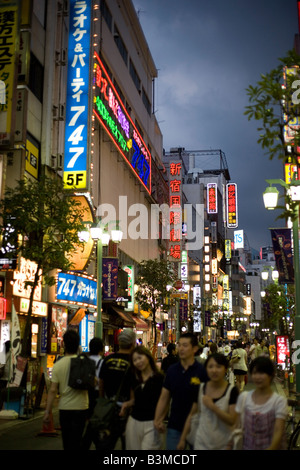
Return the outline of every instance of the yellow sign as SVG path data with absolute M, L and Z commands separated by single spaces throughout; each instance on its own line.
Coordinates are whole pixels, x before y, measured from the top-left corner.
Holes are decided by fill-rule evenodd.
M 64 172 L 63 179 L 65 188 L 70 189 L 86 189 L 87 173 L 86 171 L 80 171 L 76 172 Z
M 39 150 L 38 148 L 31 140 L 27 139 L 26 142 L 26 153 L 25 170 L 35 178 L 37 179 L 38 177 L 39 155 Z

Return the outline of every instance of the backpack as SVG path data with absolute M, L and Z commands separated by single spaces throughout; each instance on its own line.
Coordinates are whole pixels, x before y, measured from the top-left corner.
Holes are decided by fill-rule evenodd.
M 80 390 L 89 390 L 95 387 L 95 382 L 96 366 L 94 361 L 84 354 L 80 354 L 75 358 L 71 358 L 70 371 L 68 385 L 72 388 Z
M 119 386 L 119 388 L 115 396 L 111 398 L 100 397 L 98 398 L 92 415 L 90 419 L 90 425 L 93 432 L 97 437 L 97 440 L 104 442 L 107 440 L 109 441 L 114 433 L 115 433 L 119 426 L 119 418 L 120 407 L 118 404 L 119 397 L 124 380 L 126 375 L 129 368 L 129 365 L 125 371 L 123 378 Z

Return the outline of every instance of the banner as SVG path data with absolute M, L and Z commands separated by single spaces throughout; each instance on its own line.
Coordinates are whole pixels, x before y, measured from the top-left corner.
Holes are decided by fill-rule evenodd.
M 103 296 L 103 300 L 114 300 L 117 298 L 118 282 L 118 259 L 110 258 L 103 258 L 103 263 L 102 270 L 103 268 L 102 276 L 103 290 L 102 288 Z
M 8 386 L 18 387 L 21 382 L 26 363 L 26 359 L 19 357 L 21 350 L 21 343 L 20 328 L 18 316 L 15 309 L 13 301 L 12 302 L 11 325 L 11 355 L 10 374 L 8 382 Z M 25 364 L 22 362 L 25 361 Z
M 289 283 L 293 283 L 294 281 L 293 255 L 292 250 L 291 229 L 287 228 L 273 228 L 275 229 L 270 229 L 274 252 L 276 264 L 277 269 L 279 273 L 279 277 L 278 282 L 281 284 Z

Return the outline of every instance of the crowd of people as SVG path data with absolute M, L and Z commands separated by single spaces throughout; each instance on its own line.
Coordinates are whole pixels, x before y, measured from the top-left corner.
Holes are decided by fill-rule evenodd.
M 217 450 L 234 449 L 233 430 L 243 425 L 243 450 L 285 449 L 284 425 L 287 415 L 287 400 L 273 391 L 272 384 L 275 373 L 274 363 L 263 341 L 256 340 L 248 344 L 238 341 L 231 345 L 228 341 L 211 342 L 200 346 L 196 335 L 189 333 L 182 334 L 177 344 L 169 343 L 166 347 L 161 363 L 155 361 L 149 349 L 137 343 L 135 333 L 129 329 L 123 329 L 118 338 L 119 350 L 107 356 L 103 355 L 103 342 L 99 339 L 91 340 L 90 355 L 97 365 L 97 386 L 91 398 L 86 391 L 71 390 L 67 383 L 67 371 L 70 366 L 70 358 L 76 357 L 80 339 L 74 331 L 67 331 L 64 336 L 65 356 L 54 365 L 44 420 L 48 422 L 55 396 L 59 395 L 59 409 L 64 449 L 89 449 L 93 441 L 97 450 L 113 451 L 120 438 L 123 450 L 181 450 L 185 449 L 202 450 Z M 114 397 L 121 384 L 117 429 L 103 445 L 95 440 L 88 421 L 98 396 Z M 245 381 L 250 379 L 254 388 L 250 391 L 244 391 Z

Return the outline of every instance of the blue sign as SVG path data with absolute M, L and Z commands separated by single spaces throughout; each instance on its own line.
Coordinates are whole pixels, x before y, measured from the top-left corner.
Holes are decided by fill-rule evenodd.
M 86 189 L 87 184 L 88 146 L 89 90 L 90 54 L 91 7 L 90 0 L 70 0 L 70 21 L 68 51 L 68 70 L 66 112 L 64 164 L 64 181 L 65 187 L 72 189 Z
M 59 273 L 58 275 L 57 296 L 57 301 L 72 302 L 83 304 L 87 304 L 93 306 L 97 306 L 97 281 L 73 274 L 63 273 Z

